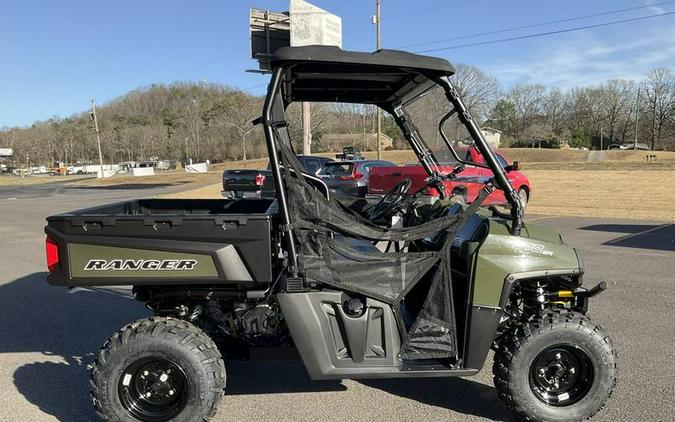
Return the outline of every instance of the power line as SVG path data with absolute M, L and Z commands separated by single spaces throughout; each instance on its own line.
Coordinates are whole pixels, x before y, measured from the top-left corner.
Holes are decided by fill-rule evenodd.
M 219 56 L 212 59 L 206 62 L 196 65 L 192 67 L 176 73 L 170 79 L 175 79 L 182 76 L 186 75 L 210 65 L 216 63 L 225 59 L 229 56 L 224 55 L 223 56 Z
M 401 10 L 394 14 L 387 14 L 388 20 L 395 20 L 393 21 L 404 19 L 409 20 L 413 17 L 418 18 L 418 17 L 430 14 L 432 14 L 428 12 L 435 12 L 441 10 L 448 10 L 448 3 L 453 2 L 445 0 L 443 5 L 439 6 L 423 8 L 415 7 L 411 9 L 407 9 Z
M 465 39 L 474 38 L 487 35 L 492 35 L 519 30 L 526 29 L 574 21 L 626 12 L 659 6 L 675 3 L 675 1 L 667 1 L 664 2 L 641 6 L 619 9 L 609 11 L 586 15 L 563 19 L 544 22 L 513 27 L 461 36 L 413 44 L 405 46 L 399 47 L 401 49 L 405 49 L 451 41 L 455 41 Z
M 553 31 L 531 34 L 520 36 L 487 41 L 464 44 L 438 48 L 415 51 L 417 53 L 426 53 L 469 47 L 486 45 L 533 38 L 559 34 L 583 30 L 591 29 L 624 23 L 639 21 L 659 17 L 675 14 L 675 12 L 667 12 L 663 13 L 614 21 L 597 24 L 576 27 Z

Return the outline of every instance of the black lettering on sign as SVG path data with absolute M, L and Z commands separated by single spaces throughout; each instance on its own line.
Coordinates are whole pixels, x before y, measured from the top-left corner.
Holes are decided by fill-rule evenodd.
M 97 259 L 90 259 L 83 270 L 88 271 L 136 271 L 140 270 L 145 271 L 189 271 L 194 270 L 198 263 L 198 260 L 180 260 L 176 259 L 162 260 L 134 260 L 130 259 L 126 260 L 116 259 L 111 260 Z
M 102 270 L 104 265 L 106 264 L 106 260 L 97 260 L 93 259 L 95 260 L 90 260 L 85 267 L 85 270 L 89 271 L 96 270 Z

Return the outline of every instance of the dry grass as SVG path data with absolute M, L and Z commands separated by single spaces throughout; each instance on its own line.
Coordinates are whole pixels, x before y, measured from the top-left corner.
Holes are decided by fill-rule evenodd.
M 162 198 L 181 199 L 222 199 L 222 183 L 217 183 L 198 188 L 169 194 L 161 196 Z
M 561 215 L 613 218 L 640 219 L 664 221 L 675 221 L 675 201 L 669 180 L 673 181 L 675 170 L 636 171 L 598 170 L 528 170 L 524 173 L 529 177 L 533 190 L 532 198 L 527 209 L 528 214 Z M 221 187 L 220 182 L 210 185 L 169 195 L 165 197 L 186 199 L 205 198 L 221 198 Z
M 675 221 L 675 202 L 671 185 L 675 172 L 671 170 L 658 170 L 645 172 L 637 171 L 614 171 L 532 170 L 526 172 L 533 187 L 532 199 L 527 209 L 528 213 L 552 215 L 568 215 L 611 218 L 622 218 Z
M 24 177 L 9 175 L 5 175 L 0 177 L 0 186 L 25 186 L 39 184 L 58 182 L 62 182 L 72 180 L 67 177 L 57 176 L 48 176 L 44 175 L 38 176 L 28 176 Z
M 675 162 L 675 152 L 662 151 L 652 152 L 645 151 L 617 150 L 606 151 L 602 152 L 598 151 L 582 151 L 566 149 L 555 150 L 522 148 L 498 149 L 498 151 L 510 160 L 516 160 L 525 163 L 558 163 L 585 162 L 602 157 L 605 161 L 634 162 L 641 162 L 646 163 L 646 155 L 656 155 L 658 162 Z
M 158 173 L 153 176 L 136 177 L 128 174 L 119 174 L 112 177 L 100 179 L 90 179 L 78 183 L 79 185 L 88 186 L 105 186 L 133 184 L 167 184 L 176 185 L 192 183 L 205 183 L 214 182 L 220 180 L 220 172 L 213 172 L 198 174 L 189 173 L 182 171 L 169 171 Z
M 599 162 L 543 162 L 525 163 L 521 165 L 522 171 L 527 172 L 534 170 L 563 170 L 586 171 L 606 171 L 610 170 L 617 171 L 643 171 L 666 170 L 675 171 L 675 161 L 648 162 L 632 161 L 603 161 Z
M 607 161 L 597 162 L 588 162 L 588 151 L 533 149 L 503 149 L 499 151 L 509 159 L 521 161 L 526 169 L 585 170 L 602 170 L 641 169 L 650 170 L 675 169 L 675 152 L 657 152 L 658 162 L 645 162 L 645 152 L 639 151 L 605 151 Z M 209 172 L 204 174 L 194 174 L 188 173 L 181 169 L 159 173 L 155 176 L 135 177 L 131 175 L 119 174 L 111 178 L 99 179 L 89 177 L 81 182 L 76 179 L 48 176 L 35 176 L 23 178 L 10 176 L 0 178 L 0 185 L 23 185 L 62 181 L 74 181 L 78 184 L 89 186 L 106 186 L 126 184 L 201 184 L 216 183 L 220 181 L 220 175 L 223 170 L 235 168 L 246 169 L 265 169 L 269 163 L 267 158 L 242 161 L 234 161 L 215 164 L 209 167 Z M 398 164 L 417 162 L 417 158 L 411 150 L 381 151 L 382 159 L 392 161 Z M 376 152 L 369 151 L 363 154 L 368 158 L 376 158 Z M 334 157 L 335 153 L 319 153 L 320 156 Z
M 528 214 L 588 216 L 610 218 L 626 218 L 675 221 L 675 201 L 672 197 L 672 184 L 675 179 L 675 152 L 656 152 L 657 162 L 647 162 L 643 151 L 606 151 L 604 162 L 588 161 L 589 151 L 521 149 L 503 149 L 502 153 L 510 159 L 516 159 L 524 163 L 523 170 L 530 180 L 533 190 L 532 200 L 528 206 Z M 185 191 L 165 196 L 175 198 L 221 198 L 221 174 L 223 169 L 240 168 L 265 169 L 269 160 L 263 159 L 221 163 L 210 166 L 208 174 L 192 174 L 179 170 L 159 173 L 155 176 L 139 177 L 120 175 L 105 179 L 90 179 L 75 182 L 82 185 L 161 184 L 185 185 Z M 18 177 L 0 177 L 0 185 L 19 185 L 63 181 L 68 178 L 48 176 Z M 401 164 L 418 161 L 411 150 L 399 151 L 382 151 L 382 158 Z M 365 152 L 366 158 L 375 158 L 375 152 Z M 335 156 L 331 152 L 316 155 Z
M 259 159 L 255 159 L 243 161 L 233 161 L 220 163 L 209 166 L 209 172 L 214 171 L 221 172 L 226 169 L 266 169 L 268 165 L 269 160 L 266 158 Z
M 206 173 L 188 173 L 181 169 L 169 171 L 158 172 L 153 176 L 136 177 L 130 174 L 118 174 L 112 177 L 103 179 L 91 179 L 78 183 L 82 185 L 95 186 L 107 186 L 127 184 L 168 184 L 172 185 L 216 183 L 221 181 L 221 177 L 223 169 L 231 169 L 233 168 L 242 169 L 254 168 L 252 169 L 265 168 L 268 162 L 267 158 L 243 161 L 235 161 L 216 164 L 209 166 L 209 171 Z
M 556 164 L 563 164 L 589 162 L 590 151 L 582 151 L 566 149 L 557 150 L 545 149 L 515 148 L 498 149 L 498 151 L 511 161 L 516 160 L 522 163 L 533 164 L 545 163 Z M 659 151 L 654 153 L 643 151 L 625 151 L 613 150 L 604 152 L 604 159 L 603 163 L 611 162 L 622 163 L 642 163 L 649 165 L 663 163 L 667 163 L 671 164 L 675 163 L 675 152 Z M 419 161 L 412 150 L 408 150 L 381 151 L 381 158 L 401 164 Z M 364 156 L 369 159 L 376 159 L 376 152 L 369 151 L 364 153 Z M 647 162 L 645 156 L 649 154 L 655 154 L 657 158 L 656 162 Z M 334 153 L 317 154 L 333 158 Z

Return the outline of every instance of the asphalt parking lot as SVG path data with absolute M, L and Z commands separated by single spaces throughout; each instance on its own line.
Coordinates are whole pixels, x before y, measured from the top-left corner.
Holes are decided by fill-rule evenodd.
M 32 420 L 90 421 L 96 419 L 88 398 L 88 365 L 104 340 L 115 330 L 131 320 L 148 315 L 143 306 L 128 297 L 125 289 L 108 289 L 97 292 L 68 293 L 65 289 L 48 286 L 45 281 L 43 225 L 46 215 L 123 199 L 167 192 L 166 186 L 152 186 L 142 189 L 75 189 L 60 185 L 12 188 L 0 187 L 0 333 L 0 421 Z M 613 399 L 593 421 L 672 421 L 675 410 L 675 225 L 656 222 L 565 217 L 529 216 L 528 220 L 553 226 L 561 232 L 566 241 L 583 251 L 587 272 L 585 278 L 589 284 L 602 280 L 608 281 L 609 290 L 592 301 L 590 315 L 610 334 L 619 351 L 619 381 Z M 219 408 L 217 421 L 276 420 L 325 421 L 426 420 L 430 421 L 509 420 L 509 415 L 497 397 L 491 381 L 490 364 L 476 377 L 464 379 L 382 380 L 329 382 L 311 382 L 299 361 L 228 362 L 228 391 Z

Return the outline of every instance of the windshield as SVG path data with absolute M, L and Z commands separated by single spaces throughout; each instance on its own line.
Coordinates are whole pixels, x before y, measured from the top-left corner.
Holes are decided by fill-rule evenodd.
M 352 163 L 345 163 L 336 162 L 332 163 L 326 163 L 317 174 L 327 176 L 348 175 L 352 173 L 354 164 Z
M 414 126 L 420 140 L 432 154 L 436 162 L 442 166 L 452 166 L 458 164 L 439 132 L 439 124 L 442 118 L 451 111 L 453 107 L 446 96 L 444 89 L 439 85 L 435 84 L 422 95 L 403 105 L 402 109 Z M 466 153 L 467 146 L 472 144 L 471 137 L 455 114 L 444 123 L 443 130 L 457 152 L 463 159 Z

